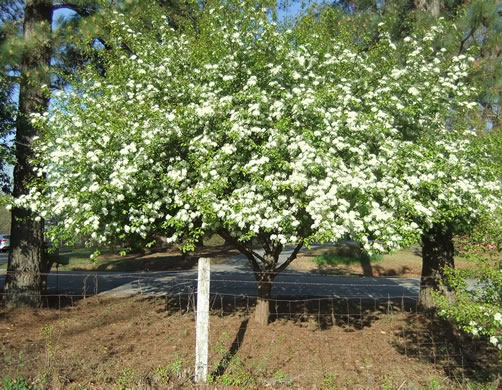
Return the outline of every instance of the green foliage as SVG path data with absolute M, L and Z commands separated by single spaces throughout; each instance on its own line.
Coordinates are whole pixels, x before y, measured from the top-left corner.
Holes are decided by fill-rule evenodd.
M 116 390 L 132 390 L 133 388 L 132 383 L 135 375 L 135 371 L 132 369 L 126 369 L 121 372 L 121 373 L 119 377 L 116 381 L 116 386 L 117 384 Z
M 411 33 L 424 34 L 437 22 L 439 17 L 444 18 L 448 26 L 441 37 L 435 42 L 436 46 L 444 47 L 452 55 L 476 53 L 476 69 L 469 82 L 478 89 L 478 101 L 480 105 L 478 113 L 480 123 L 484 128 L 487 122 L 492 129 L 500 129 L 502 122 L 502 112 L 499 105 L 502 95 L 502 58 L 501 54 L 502 42 L 502 2 L 493 0 L 449 1 L 433 1 L 417 2 L 402 0 L 378 2 L 363 0 L 348 0 L 335 3 L 337 8 L 342 10 L 344 24 L 357 31 L 355 35 L 362 45 L 368 47 L 378 42 L 378 30 L 384 27 L 397 42 Z M 435 3 L 439 8 L 439 15 L 436 14 L 426 6 Z M 334 24 L 334 30 L 341 30 L 340 23 Z
M 440 388 L 440 383 L 437 379 L 433 378 L 432 378 L 429 383 L 428 388 L 430 390 L 439 390 Z
M 155 375 L 160 383 L 165 383 L 169 382 L 170 376 L 171 378 L 170 373 L 168 369 L 158 366 L 155 370 Z
M 11 378 L 9 377 L 3 378 L 1 383 L 2 385 L 2 389 L 5 390 L 37 390 L 38 388 L 35 384 L 30 384 L 24 377 L 20 376 L 16 377 L 18 378 Z
M 336 383 L 336 375 L 334 374 L 324 373 L 322 382 L 320 386 L 321 390 L 336 390 L 339 388 L 338 387 Z
M 208 378 L 208 382 L 211 383 L 220 384 L 226 386 L 237 386 L 244 389 L 250 388 L 254 388 L 257 384 L 256 378 L 252 371 L 245 364 L 237 355 L 233 355 L 228 361 L 224 363 L 225 371 L 222 376 L 214 376 L 210 375 Z
M 464 270 L 458 270 L 447 268 L 443 271 L 445 276 L 444 284 L 455 292 L 455 298 L 453 302 L 439 294 L 435 296 L 438 306 L 440 316 L 451 320 L 466 332 L 476 337 L 483 337 L 501 351 L 500 358 L 502 358 L 502 224 L 498 214 L 485 217 L 470 236 L 460 238 L 458 244 L 463 255 L 470 259 L 475 265 L 472 269 Z
M 0 72 L 0 190 L 5 193 L 10 193 L 10 176 L 7 171 L 8 167 L 14 163 L 14 149 L 10 142 L 13 134 L 15 117 L 15 106 L 12 101 L 12 90 L 13 84 L 6 75 Z
M 179 376 L 180 375 L 183 362 L 183 360 L 182 359 L 178 359 L 176 360 L 170 364 L 169 363 L 168 369 L 171 373 L 177 376 Z
M 366 255 L 356 256 L 347 256 L 332 254 L 323 254 L 325 255 L 316 256 L 313 260 L 316 264 L 321 265 L 342 265 L 340 264 L 349 265 L 359 263 L 363 260 L 363 256 L 367 256 L 369 262 L 373 263 L 383 261 L 383 254 L 375 254 L 370 256 Z
M 0 234 L 8 234 L 10 233 L 11 223 L 11 214 L 9 210 L 7 210 L 5 206 L 0 205 Z

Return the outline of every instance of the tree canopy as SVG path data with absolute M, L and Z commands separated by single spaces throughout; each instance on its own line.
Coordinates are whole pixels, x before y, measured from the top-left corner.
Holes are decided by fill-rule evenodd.
M 149 232 L 167 235 L 172 242 L 183 240 L 188 249 L 204 233 L 219 232 L 247 255 L 258 281 L 269 282 L 292 261 L 303 243 L 334 241 L 350 237 L 361 241 L 368 251 L 392 250 L 417 239 L 426 227 L 455 215 L 468 225 L 481 211 L 498 206 L 499 182 L 489 167 L 489 156 L 474 143 L 466 117 L 475 106 L 471 97 L 474 91 L 466 84 L 472 59 L 463 55 L 451 58 L 431 44 L 442 29 L 438 25 L 422 37 L 408 36 L 398 49 L 384 29 L 377 44 L 362 51 L 342 34 L 333 36 L 322 24 L 323 15 L 306 20 L 290 31 L 271 21 L 269 10 L 255 3 L 225 2 L 208 4 L 200 15 L 197 34 L 176 34 L 162 15 L 152 19 L 155 29 L 139 30 L 131 27 L 126 16 L 117 12 L 110 15 L 109 26 L 116 49 L 97 53 L 108 66 L 105 77 L 91 66 L 76 75 L 73 90 L 56 94 L 52 111 L 31 118 L 43 131 L 37 147 L 38 175 L 47 179 L 34 187 L 29 195 L 18 198 L 16 204 L 27 205 L 42 217 L 54 217 L 58 222 L 51 234 L 64 240 L 83 235 L 100 245 L 136 235 L 145 237 Z M 279 265 L 278 256 L 286 243 L 296 244 L 296 250 L 286 262 Z M 264 247 L 264 256 L 253 250 L 252 239 Z

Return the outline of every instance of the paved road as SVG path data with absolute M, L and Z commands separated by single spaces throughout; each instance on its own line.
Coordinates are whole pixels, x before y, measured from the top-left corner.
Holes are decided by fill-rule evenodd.
M 90 273 L 74 272 L 51 272 L 48 282 L 48 289 L 49 293 L 59 294 L 90 295 L 100 294 L 108 296 L 127 296 L 143 294 L 160 295 L 192 292 L 196 290 L 197 269 L 179 272 L 150 272 L 121 274 L 109 272 Z M 419 280 L 412 278 L 380 278 L 320 275 L 292 270 L 286 270 L 277 277 L 274 283 L 272 294 L 275 298 L 286 297 L 349 297 L 360 298 L 417 297 L 419 290 Z M 211 292 L 216 293 L 233 295 L 256 296 L 257 290 L 253 274 L 244 256 L 240 255 L 228 258 L 223 262 L 211 265 Z M 0 270 L 0 289 L 4 287 L 5 272 Z M 283 261 L 293 248 L 286 248 L 282 256 Z
M 7 264 L 8 260 L 8 252 L 0 252 L 0 265 L 5 264 Z

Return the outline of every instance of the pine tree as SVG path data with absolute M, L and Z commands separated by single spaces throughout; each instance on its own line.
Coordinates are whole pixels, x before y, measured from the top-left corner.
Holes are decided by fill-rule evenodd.
M 9 142 L 14 130 L 14 116 L 15 108 L 12 102 L 12 85 L 4 74 L 0 73 L 0 136 L 2 141 L 0 143 L 0 188 L 3 193 L 6 194 L 10 192 L 10 177 L 8 173 L 8 166 L 13 160 L 13 150 Z
M 0 48 L 2 72 L 2 85 L 0 97 L 4 111 L 0 113 L 5 120 L 2 124 L 2 130 L 15 128 L 14 147 L 4 146 L 3 150 L 9 150 L 15 157 L 13 194 L 14 198 L 26 193 L 29 183 L 36 178 L 32 164 L 32 145 L 39 133 L 30 122 L 30 114 L 47 111 L 49 105 L 51 88 L 62 89 L 76 67 L 101 60 L 94 50 L 88 50 L 100 45 L 106 49 L 107 25 L 104 21 L 107 12 L 114 8 L 129 13 L 135 22 L 147 25 L 151 1 L 121 1 L 112 3 L 96 0 L 55 1 L 51 0 L 1 0 L 0 5 L 0 16 L 2 31 Z M 41 306 L 43 302 L 42 296 L 45 291 L 47 275 L 52 267 L 52 261 L 44 252 L 44 221 L 27 210 L 15 207 L 12 210 L 11 244 L 4 292 L 7 306 Z M 175 0 L 160 0 L 171 26 L 176 29 L 196 28 L 196 14 L 198 7 L 197 2 L 183 2 Z M 16 83 L 19 87 L 19 98 L 17 109 L 7 111 L 11 87 Z M 74 16 L 57 22 L 58 29 L 53 31 L 54 13 L 63 8 L 73 11 Z M 8 162 L 4 157 L 2 163 Z
M 4 75 L 16 80 L 19 90 L 19 98 L 15 115 L 15 137 L 14 144 L 15 164 L 12 194 L 14 198 L 26 193 L 29 183 L 36 178 L 32 164 L 32 146 L 35 139 L 39 134 L 30 121 L 31 114 L 48 110 L 50 96 L 46 86 L 50 86 L 53 81 L 61 85 L 50 70 L 54 63 L 60 66 L 64 63 L 70 68 L 82 62 L 82 58 L 70 57 L 72 53 L 71 34 L 77 32 L 80 27 L 77 19 L 70 20 L 59 28 L 57 34 L 53 30 L 53 20 L 55 11 L 65 7 L 81 16 L 88 16 L 95 12 L 96 8 L 90 1 L 74 1 L 70 4 L 62 2 L 56 3 L 50 0 L 34 0 L 20 1 L 8 0 L 2 2 L 0 8 L 3 25 L 4 44 L 2 46 Z M 45 292 L 47 275 L 51 269 L 52 261 L 44 252 L 44 221 L 25 209 L 14 207 L 12 211 L 11 236 L 11 246 L 8 262 L 8 271 L 5 284 L 5 298 L 7 306 L 30 306 L 37 307 L 43 304 L 42 296 Z M 55 59 L 61 51 L 73 60 L 69 62 Z
M 19 71 L 19 100 L 16 118 L 15 154 L 16 158 L 16 165 L 14 171 L 14 183 L 13 196 L 18 196 L 27 192 L 27 184 L 34 176 L 33 167 L 31 163 L 33 142 L 38 133 L 30 121 L 30 114 L 47 109 L 49 100 L 43 89 L 43 84 L 50 84 L 49 68 L 52 49 L 52 2 L 47 0 L 27 0 L 22 11 L 24 15 L 22 37 L 24 45 L 20 54 Z M 11 249 L 9 254 L 8 269 L 5 285 L 5 294 L 7 306 L 42 306 L 41 294 L 44 289 L 44 275 L 50 270 L 48 262 L 43 255 L 43 222 L 24 209 L 13 207 L 12 214 L 11 237 Z

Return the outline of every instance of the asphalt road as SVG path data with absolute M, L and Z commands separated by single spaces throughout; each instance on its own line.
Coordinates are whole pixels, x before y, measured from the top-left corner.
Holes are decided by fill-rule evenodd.
M 65 294 L 83 296 L 99 294 L 110 296 L 159 295 L 196 292 L 197 282 L 197 269 L 188 271 L 174 272 L 115 273 L 111 272 L 88 273 L 78 272 L 58 272 L 54 269 L 48 279 L 48 293 L 53 294 Z M 287 297 L 333 297 L 356 298 L 400 298 L 404 297 L 417 298 L 419 290 L 419 279 L 411 278 L 382 278 L 321 275 L 291 270 L 286 270 L 277 277 L 273 285 L 272 294 L 274 298 Z M 211 265 L 211 292 L 221 294 L 251 296 L 256 296 L 257 291 L 255 278 L 245 258 L 241 255 L 228 258 L 223 262 Z M 0 271 L 0 290 L 4 287 L 5 271 Z M 288 256 L 293 248 L 287 248 L 283 253 L 283 260 Z
M 8 252 L 0 252 L 0 265 L 5 264 L 7 264 L 8 260 Z

